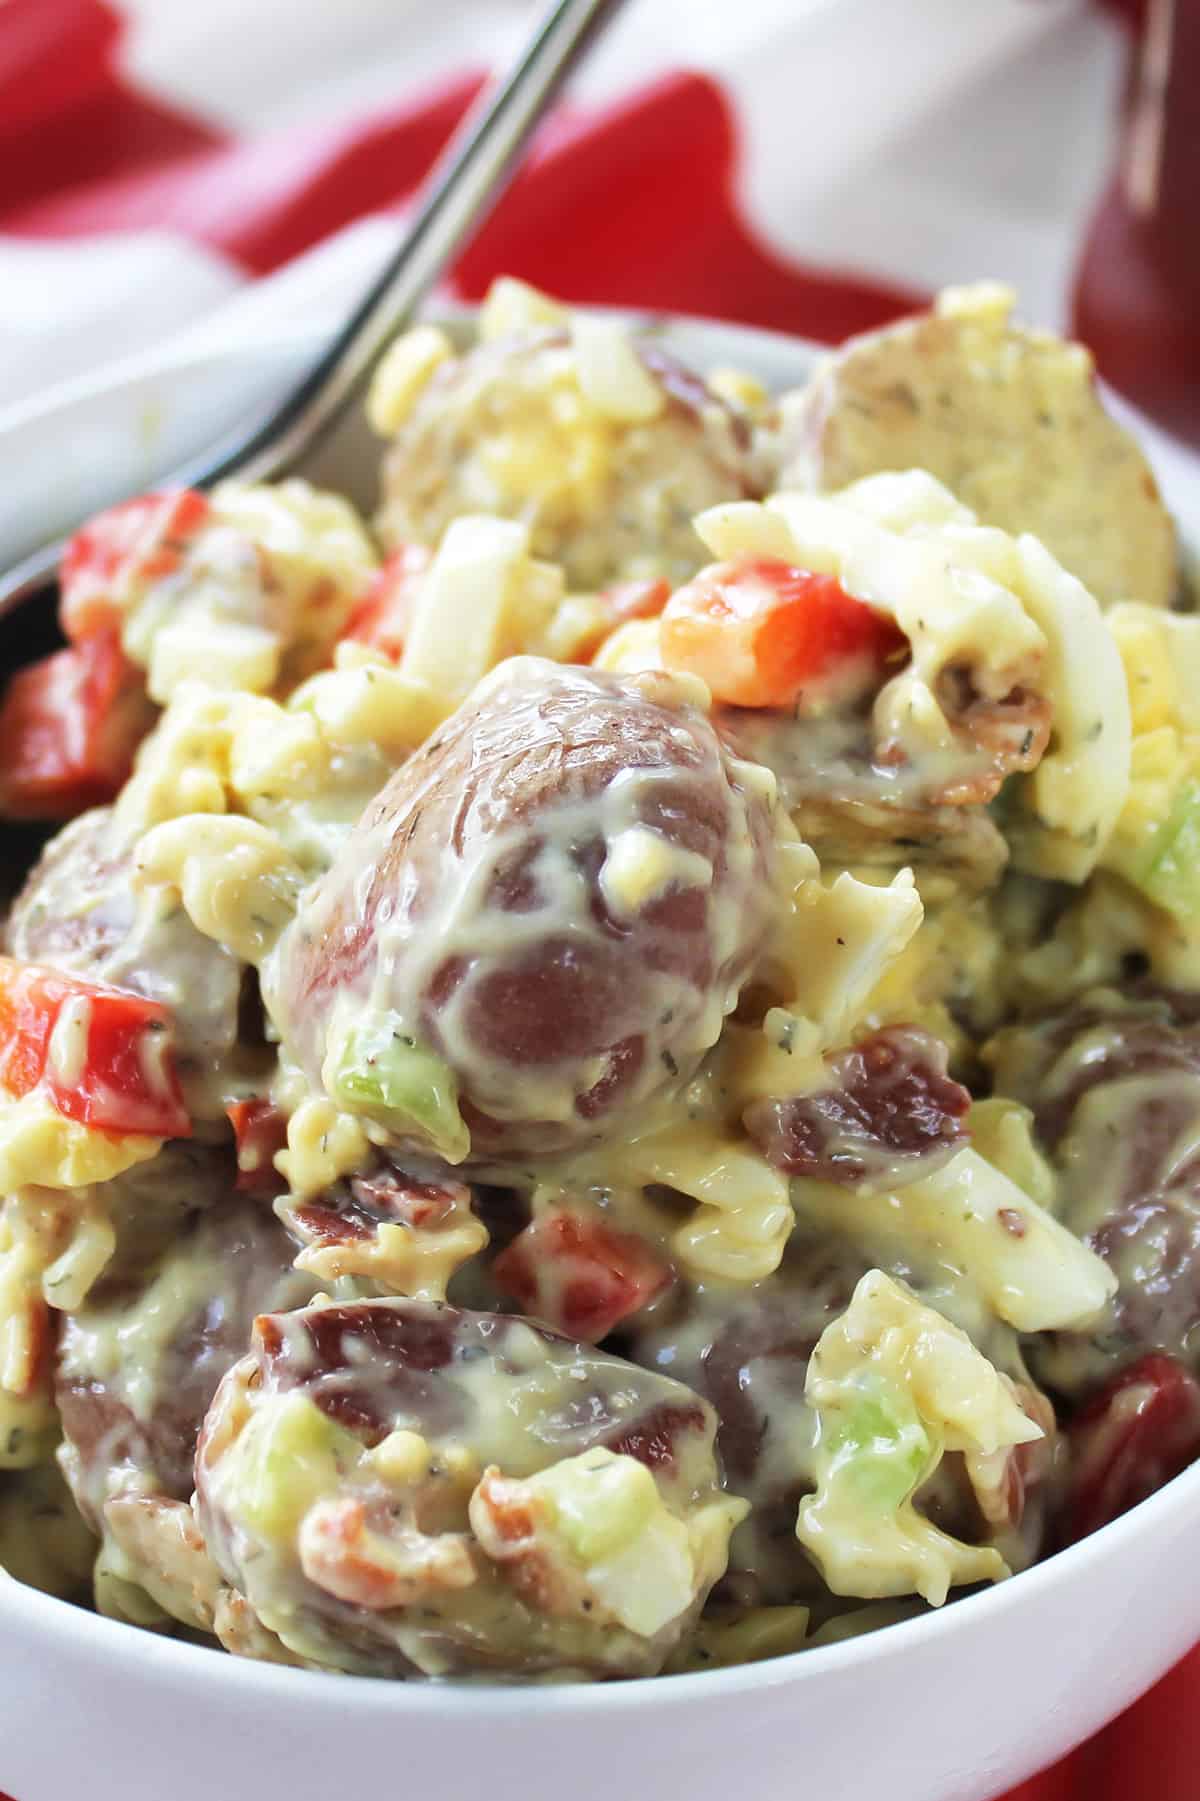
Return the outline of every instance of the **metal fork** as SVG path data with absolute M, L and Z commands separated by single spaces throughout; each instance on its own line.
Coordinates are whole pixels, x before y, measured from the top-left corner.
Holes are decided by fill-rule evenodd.
M 255 481 L 283 476 L 317 445 L 358 400 L 391 340 L 411 322 L 418 308 L 497 195 L 532 130 L 588 40 L 616 11 L 622 0 L 555 0 L 544 13 L 508 75 L 484 92 L 461 125 L 432 172 L 407 235 L 318 362 L 259 428 L 233 435 L 163 478 L 162 486 L 206 488 L 233 474 Z M 40 549 L 0 576 L 0 619 L 18 607 L 55 602 L 64 539 Z

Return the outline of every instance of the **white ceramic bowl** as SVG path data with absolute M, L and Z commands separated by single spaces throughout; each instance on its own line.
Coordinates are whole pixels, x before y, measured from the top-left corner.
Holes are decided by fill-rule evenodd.
M 139 1632 L 48 1599 L 0 1575 L 0 1789 L 23 1801 L 333 1801 L 347 1795 L 378 1801 L 429 1793 L 441 1801 L 675 1801 L 792 1801 L 804 1794 L 859 1801 L 985 1801 L 1066 1751 L 1135 1698 L 1200 1636 L 1200 1465 L 1094 1537 L 1006 1584 L 883 1632 L 751 1667 L 636 1683 L 520 1688 L 389 1683 L 277 1669 Z M 300 351 L 275 337 L 230 346 L 228 357 L 175 363 L 168 355 L 58 395 L 53 411 L 0 425 L 0 469 L 23 468 L 84 433 L 104 439 L 113 493 L 91 490 L 92 505 L 151 478 L 144 432 L 149 408 L 173 459 L 264 389 L 255 349 L 284 377 Z M 744 366 L 778 386 L 804 379 L 811 348 L 770 334 L 686 321 L 671 326 L 668 339 L 693 363 Z M 1197 523 L 1195 465 L 1168 450 L 1160 466 L 1175 509 Z M 335 449 L 352 487 L 369 500 L 366 434 L 352 430 Z M 0 556 L 18 547 L 0 531 Z

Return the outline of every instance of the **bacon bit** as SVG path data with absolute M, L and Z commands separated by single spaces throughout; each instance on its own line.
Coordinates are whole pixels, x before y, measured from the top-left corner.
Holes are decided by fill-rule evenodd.
M 385 1171 L 336 1185 L 321 1196 L 300 1206 L 286 1202 L 280 1215 L 285 1226 L 308 1247 L 297 1257 L 297 1266 L 324 1281 L 347 1276 L 367 1277 L 392 1292 L 444 1298 L 445 1285 L 453 1271 L 485 1246 L 489 1235 L 472 1208 L 472 1189 L 462 1182 L 425 1182 L 396 1171 Z
M 1048 746 L 1053 721 L 1050 701 L 1019 686 L 1001 700 L 988 700 L 976 694 L 965 671 L 947 668 L 938 683 L 938 698 L 954 731 L 969 749 L 985 752 L 990 761 L 975 772 L 931 793 L 932 802 L 950 805 L 982 805 L 993 799 L 1010 774 L 1032 771 L 1040 762 Z
M 534 1611 L 553 1615 L 575 1610 L 571 1604 L 577 1599 L 564 1571 L 551 1557 L 548 1544 L 539 1535 L 539 1520 L 530 1505 L 524 1482 L 504 1476 L 496 1465 L 488 1467 L 471 1497 L 469 1512 L 472 1528 L 485 1554 L 495 1562 L 505 1565 L 513 1588 Z
M 1020 1239 L 1027 1235 L 1028 1227 L 1024 1215 L 1017 1209 L 1008 1207 L 999 1209 L 996 1216 L 1003 1229 L 1008 1233 L 1016 1238 Z
M 278 1194 L 287 1186 L 274 1167 L 274 1156 L 287 1147 L 287 1116 L 269 1100 L 255 1097 L 231 1104 L 225 1109 L 235 1135 L 238 1171 L 235 1187 L 242 1191 Z
M 370 1240 L 374 1235 L 372 1227 L 351 1211 L 321 1202 L 315 1202 L 288 1209 L 287 1222 L 306 1242 L 328 1246 Z
M 381 1220 L 402 1223 L 413 1229 L 441 1224 L 457 1209 L 470 1206 L 471 1192 L 466 1184 L 458 1182 L 426 1182 L 396 1170 L 352 1179 L 350 1186 L 353 1195 L 363 1208 Z
M 363 1502 L 347 1497 L 318 1502 L 305 1515 L 299 1531 L 299 1559 L 305 1575 L 318 1587 L 348 1604 L 378 1611 L 421 1603 L 440 1590 L 456 1590 L 471 1586 L 478 1578 L 467 1539 L 461 1534 L 424 1535 L 413 1526 L 389 1520 L 386 1532 L 371 1529 Z
M 564 1209 L 552 1209 L 540 1215 L 513 1240 L 492 1266 L 493 1279 L 521 1308 L 575 1338 L 596 1343 L 670 1285 L 674 1270 L 639 1236 L 617 1230 L 600 1221 L 582 1218 Z
M 503 1477 L 497 1467 L 493 1466 L 487 1470 L 478 1486 L 482 1503 L 487 1506 L 495 1534 L 508 1545 L 532 1542 L 536 1529 L 534 1515 L 526 1499 L 517 1499 L 521 1486 Z
M 275 1359 L 279 1358 L 284 1346 L 284 1335 L 278 1317 L 269 1314 L 257 1315 L 252 1326 L 252 1336 L 268 1365 Z
M 99 513 L 70 539 L 60 567 L 60 621 L 66 638 L 77 644 L 98 631 L 120 625 L 123 611 L 113 592 L 134 582 L 150 583 L 176 570 L 192 539 L 211 517 L 211 505 L 205 496 L 191 489 L 143 495 Z
M 1067 1431 L 1071 1450 L 1071 1469 L 1063 1543 L 1072 1543 L 1107 1524 L 1153 1493 L 1200 1455 L 1200 1384 L 1175 1358 L 1154 1351 L 1119 1372 L 1078 1413 Z

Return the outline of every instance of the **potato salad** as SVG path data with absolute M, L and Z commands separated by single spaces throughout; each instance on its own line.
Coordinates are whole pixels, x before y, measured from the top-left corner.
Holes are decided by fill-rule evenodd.
M 61 568 L 61 650 L 11 676 L 0 710 L 0 813 L 48 830 L 6 920 L 0 967 L 0 1573 L 120 1620 L 276 1664 L 404 1679 L 615 1680 L 750 1662 L 887 1625 L 1013 1576 L 1129 1509 L 1200 1454 L 1200 637 L 1172 524 L 1140 449 L 1104 409 L 1085 351 L 1014 321 L 1011 294 L 982 284 L 826 356 L 802 391 L 773 395 L 739 371 L 683 368 L 653 328 L 577 311 L 504 279 L 466 332 L 422 324 L 392 344 L 368 396 L 380 482 L 372 516 L 302 480 L 145 494 L 97 516 L 73 537 Z

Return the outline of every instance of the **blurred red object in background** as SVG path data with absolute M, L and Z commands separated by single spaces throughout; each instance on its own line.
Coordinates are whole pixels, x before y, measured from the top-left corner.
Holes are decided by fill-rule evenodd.
M 1096 213 L 1081 256 L 1074 297 L 1073 329 L 1091 346 L 1101 372 L 1118 390 L 1174 432 L 1200 445 L 1200 7 L 1195 0 L 1152 0 L 1134 10 L 1145 14 L 1117 169 Z

